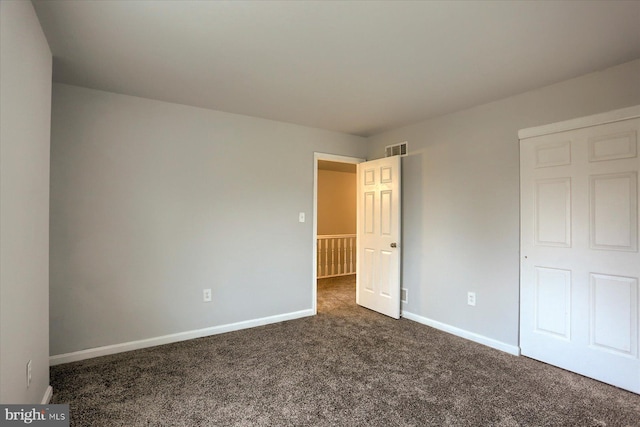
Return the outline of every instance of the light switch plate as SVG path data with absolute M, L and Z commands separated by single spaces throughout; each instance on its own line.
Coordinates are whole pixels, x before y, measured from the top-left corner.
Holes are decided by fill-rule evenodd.
M 304 212 L 300 212 L 299 215 L 299 221 L 300 223 L 304 223 L 305 221 L 305 214 Z

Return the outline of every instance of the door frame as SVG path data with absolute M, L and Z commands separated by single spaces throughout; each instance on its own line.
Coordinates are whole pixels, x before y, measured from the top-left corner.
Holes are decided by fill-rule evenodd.
M 317 228 L 318 194 L 318 161 L 321 160 L 340 163 L 357 164 L 364 162 L 366 159 L 355 157 L 316 152 L 314 152 L 314 164 L 313 168 L 314 172 L 313 184 L 313 207 L 312 244 L 313 248 L 312 265 L 312 307 L 313 315 L 317 315 Z

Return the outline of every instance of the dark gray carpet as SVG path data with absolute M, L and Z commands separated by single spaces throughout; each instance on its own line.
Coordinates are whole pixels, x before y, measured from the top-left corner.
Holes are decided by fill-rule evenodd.
M 640 425 L 640 396 L 522 357 L 515 357 L 407 320 L 396 321 L 356 306 L 353 280 L 324 279 L 319 285 L 319 312 L 318 316 L 184 342 L 52 367 L 53 403 L 70 403 L 73 426 L 301 426 L 305 425 L 342 426 L 636 426 Z

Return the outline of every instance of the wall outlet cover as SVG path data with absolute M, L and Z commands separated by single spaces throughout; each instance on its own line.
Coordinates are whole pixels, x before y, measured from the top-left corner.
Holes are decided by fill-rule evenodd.
M 476 304 L 476 293 L 474 292 L 468 292 L 467 297 L 467 304 L 471 306 L 475 306 Z

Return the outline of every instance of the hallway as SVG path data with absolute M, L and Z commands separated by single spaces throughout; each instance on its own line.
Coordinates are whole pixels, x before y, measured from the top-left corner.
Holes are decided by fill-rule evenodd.
M 318 313 L 327 313 L 338 310 L 348 310 L 357 308 L 355 300 L 356 282 L 356 274 L 353 275 L 341 276 L 322 279 L 317 280 Z

